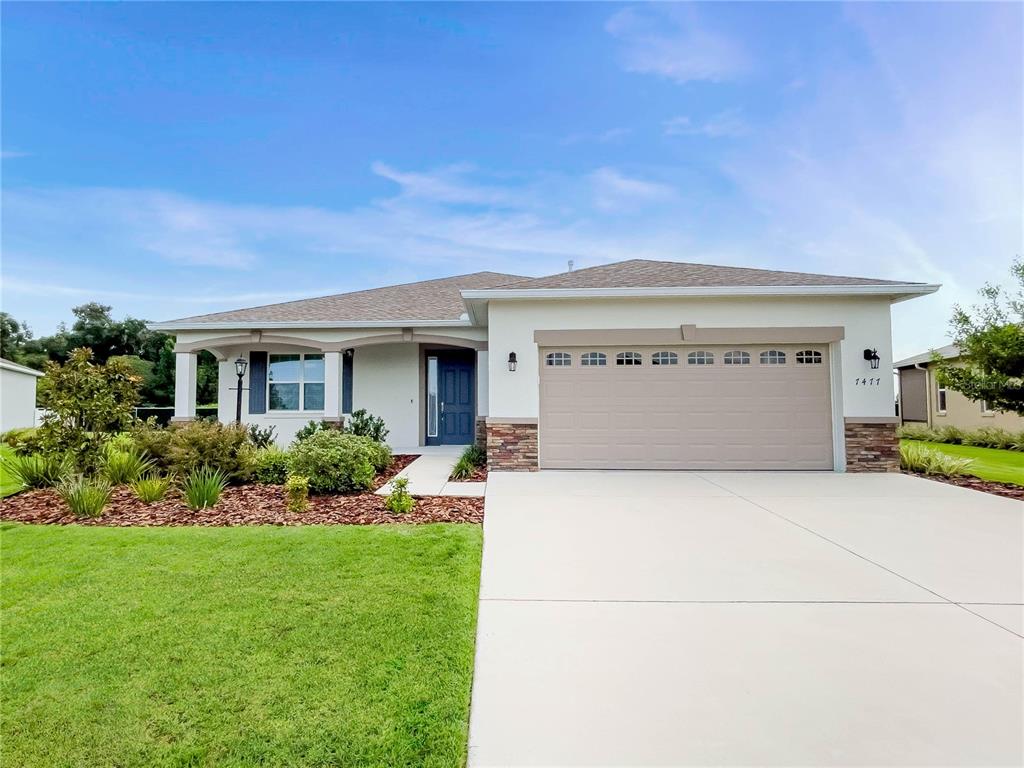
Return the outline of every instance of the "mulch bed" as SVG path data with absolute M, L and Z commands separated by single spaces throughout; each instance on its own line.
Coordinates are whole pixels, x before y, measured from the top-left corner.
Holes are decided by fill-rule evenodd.
M 295 514 L 287 509 L 284 490 L 281 486 L 252 484 L 228 487 L 212 509 L 190 510 L 177 493 L 172 494 L 162 501 L 150 504 L 142 503 L 129 488 L 117 488 L 103 514 L 98 518 L 80 519 L 73 516 L 58 495 L 52 489 L 27 491 L 0 501 L 0 520 L 39 524 L 110 526 L 222 526 L 335 524 L 352 525 L 447 523 L 481 523 L 483 519 L 483 499 L 456 497 L 419 497 L 413 511 L 405 515 L 396 515 L 384 508 L 385 497 L 369 492 L 360 494 L 312 496 L 307 511 Z M 386 473 L 379 475 L 373 484 L 376 490 L 417 457 L 413 455 L 399 455 Z
M 945 477 L 912 472 L 903 472 L 905 473 L 926 479 L 967 488 L 983 492 L 1019 500 L 1024 500 L 1024 486 L 982 480 L 978 478 L 967 476 L 961 476 Z

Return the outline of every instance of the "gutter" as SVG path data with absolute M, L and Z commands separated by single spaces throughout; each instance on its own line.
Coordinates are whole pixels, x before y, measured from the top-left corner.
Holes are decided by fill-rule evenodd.
M 459 319 L 447 320 L 399 320 L 377 321 L 223 321 L 203 322 L 171 321 L 146 323 L 149 330 L 167 331 L 200 330 L 238 330 L 282 328 L 293 329 L 330 329 L 337 330 L 371 328 L 401 328 L 470 327 L 474 325 L 465 315 Z
M 593 288 L 481 289 L 461 290 L 463 300 L 514 299 L 628 298 L 633 297 L 730 297 L 753 296 L 891 296 L 901 300 L 912 297 L 934 293 L 940 288 L 940 284 L 908 284 L 904 286 L 896 285 L 750 286 L 676 287 L 638 288 Z

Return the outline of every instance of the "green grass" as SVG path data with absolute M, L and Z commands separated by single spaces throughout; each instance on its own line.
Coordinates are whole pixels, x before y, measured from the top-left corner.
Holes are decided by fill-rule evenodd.
M 1024 452 L 933 442 L 922 442 L 920 443 L 948 455 L 972 459 L 973 463 L 967 474 L 986 480 L 1024 485 Z
M 0 458 L 4 459 L 0 463 L 0 498 L 4 498 L 15 494 L 22 490 L 22 486 L 19 481 L 10 476 L 5 467 L 3 461 L 15 461 L 16 457 L 12 448 L 5 444 L 0 443 Z
M 461 766 L 465 763 L 481 543 L 480 527 L 465 525 L 122 529 L 17 525 L 1 524 L 3 637 L 1 738 L 6 766 L 233 766 Z

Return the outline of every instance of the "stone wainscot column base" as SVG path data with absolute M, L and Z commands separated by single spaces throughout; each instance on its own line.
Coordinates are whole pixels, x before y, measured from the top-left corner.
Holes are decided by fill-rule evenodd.
M 848 472 L 898 472 L 900 463 L 899 454 L 899 443 L 896 433 L 898 422 L 897 417 L 846 417 L 845 424 L 846 467 Z
M 538 421 L 534 419 L 487 417 L 486 422 L 486 442 L 488 469 L 492 471 L 536 471 L 538 467 Z

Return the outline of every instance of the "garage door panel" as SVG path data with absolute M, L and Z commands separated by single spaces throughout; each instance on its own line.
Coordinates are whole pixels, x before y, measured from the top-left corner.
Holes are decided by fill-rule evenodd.
M 827 348 L 789 345 L 772 347 L 786 352 L 786 365 L 759 365 L 760 346 L 707 347 L 715 361 L 710 365 L 687 365 L 686 354 L 694 349 L 677 347 L 678 365 L 650 365 L 652 348 L 568 348 L 572 365 L 562 367 L 541 366 L 540 466 L 556 468 L 740 469 L 830 469 L 832 465 L 832 421 Z M 821 365 L 797 365 L 796 351 L 813 347 L 823 353 Z M 581 353 L 598 350 L 607 354 L 608 366 L 580 366 Z M 644 364 L 638 366 L 615 366 L 615 354 L 621 351 L 638 351 Z M 723 365 L 724 352 L 736 349 L 750 353 L 750 365 Z

